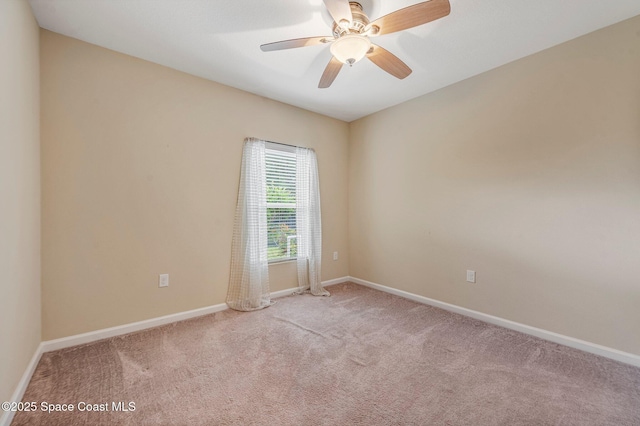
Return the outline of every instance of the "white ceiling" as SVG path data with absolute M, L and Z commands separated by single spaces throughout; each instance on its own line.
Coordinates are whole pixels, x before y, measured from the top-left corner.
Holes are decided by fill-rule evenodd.
M 344 66 L 330 89 L 317 89 L 318 81 L 331 57 L 328 45 L 323 45 L 266 53 L 258 49 L 261 44 L 285 39 L 329 35 L 332 21 L 321 0 L 30 0 L 36 19 L 42 28 L 303 108 L 347 121 L 353 120 L 435 90 L 587 33 L 640 14 L 640 0 L 451 0 L 451 14 L 437 21 L 398 33 L 377 37 L 375 42 L 395 54 L 414 70 L 405 80 L 397 80 L 366 59 L 351 67 Z M 393 11 L 420 2 L 416 0 L 361 0 L 364 10 L 372 20 Z

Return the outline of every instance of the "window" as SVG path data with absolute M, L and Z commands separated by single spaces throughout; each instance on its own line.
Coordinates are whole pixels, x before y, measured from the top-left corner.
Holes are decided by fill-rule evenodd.
M 265 151 L 265 158 L 267 197 L 267 236 L 268 240 L 267 257 L 269 262 L 289 260 L 297 257 L 296 205 L 296 155 L 294 150 L 286 146 L 267 143 Z
M 244 142 L 238 196 L 232 242 L 231 266 L 227 304 L 230 308 L 245 311 L 260 309 L 271 305 L 269 287 L 269 263 L 295 259 L 298 279 L 298 288 L 300 292 L 308 290 L 315 296 L 330 295 L 322 286 L 321 275 L 322 233 L 319 178 L 316 154 L 313 149 L 277 144 L 254 138 L 247 138 Z

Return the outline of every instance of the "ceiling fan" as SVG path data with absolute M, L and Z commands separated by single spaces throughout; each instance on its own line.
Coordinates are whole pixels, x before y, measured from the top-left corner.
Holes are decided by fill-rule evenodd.
M 385 71 L 401 80 L 413 72 L 403 61 L 385 49 L 372 43 L 370 38 L 400 31 L 430 22 L 446 16 L 450 13 L 450 5 L 449 0 L 430 0 L 401 9 L 381 17 L 371 22 L 363 10 L 361 5 L 355 1 L 341 0 L 323 0 L 325 5 L 334 21 L 332 29 L 332 36 L 311 37 L 287 40 L 264 44 L 259 47 L 265 52 L 331 43 L 330 50 L 333 56 L 323 73 L 318 88 L 327 88 L 332 84 L 344 64 L 352 65 L 366 56 L 370 60 Z

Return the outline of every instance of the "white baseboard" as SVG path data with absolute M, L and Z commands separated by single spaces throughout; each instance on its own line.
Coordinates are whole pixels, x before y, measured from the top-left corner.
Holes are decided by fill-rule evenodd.
M 163 325 L 196 317 L 222 311 L 229 308 L 224 303 L 206 307 L 150 319 L 108 328 L 93 331 L 52 340 L 42 341 L 43 352 L 48 352 L 79 345 L 134 332 Z
M 296 287 L 269 293 L 271 298 L 276 298 L 288 296 L 294 294 L 299 289 Z M 324 287 L 345 282 L 349 281 L 350 277 L 347 276 L 325 281 L 322 281 L 321 285 Z
M 210 314 L 228 309 L 226 303 L 222 303 L 206 307 L 150 319 L 137 322 L 89 332 L 57 339 L 42 342 L 43 352 L 48 352 L 74 346 L 93 342 L 99 340 L 126 334 L 175 322 Z M 291 288 L 270 293 L 271 298 L 275 298 L 287 296 L 295 292 L 298 288 Z M 323 286 L 348 281 L 348 276 L 321 282 Z
M 429 305 L 506 328 L 556 343 L 608 358 L 638 367 L 640 367 L 640 356 L 586 341 L 530 326 L 505 319 L 422 296 L 353 277 L 348 277 L 349 281 L 371 288 L 395 295 L 421 303 Z
M 322 282 L 322 286 L 324 287 L 328 286 L 342 283 L 347 282 L 352 278 L 348 276 L 344 276 L 346 277 L 342 277 L 330 280 L 324 281 Z
M 34 372 L 43 352 L 43 344 L 40 343 L 32 357 L 9 401 L 14 401 L 16 402 L 21 401 L 24 394 Z M 15 412 L 10 411 L 4 412 L 0 411 L 0 426 L 9 426 L 13 419 Z

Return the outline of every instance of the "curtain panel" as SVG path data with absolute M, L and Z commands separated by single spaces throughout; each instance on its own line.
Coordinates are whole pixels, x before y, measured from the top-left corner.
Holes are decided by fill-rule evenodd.
M 248 138 L 244 142 L 238 198 L 236 209 L 232 243 L 232 253 L 230 279 L 226 303 L 232 309 L 243 311 L 250 311 L 264 308 L 271 305 L 269 286 L 267 248 L 266 187 L 265 156 L 265 142 L 254 138 Z
M 322 287 L 321 280 L 322 248 L 322 236 L 321 213 L 318 169 L 316 155 L 314 151 L 310 149 L 297 147 L 296 152 L 296 225 L 298 238 L 297 267 L 299 292 L 309 291 L 312 295 L 329 296 L 329 292 Z

